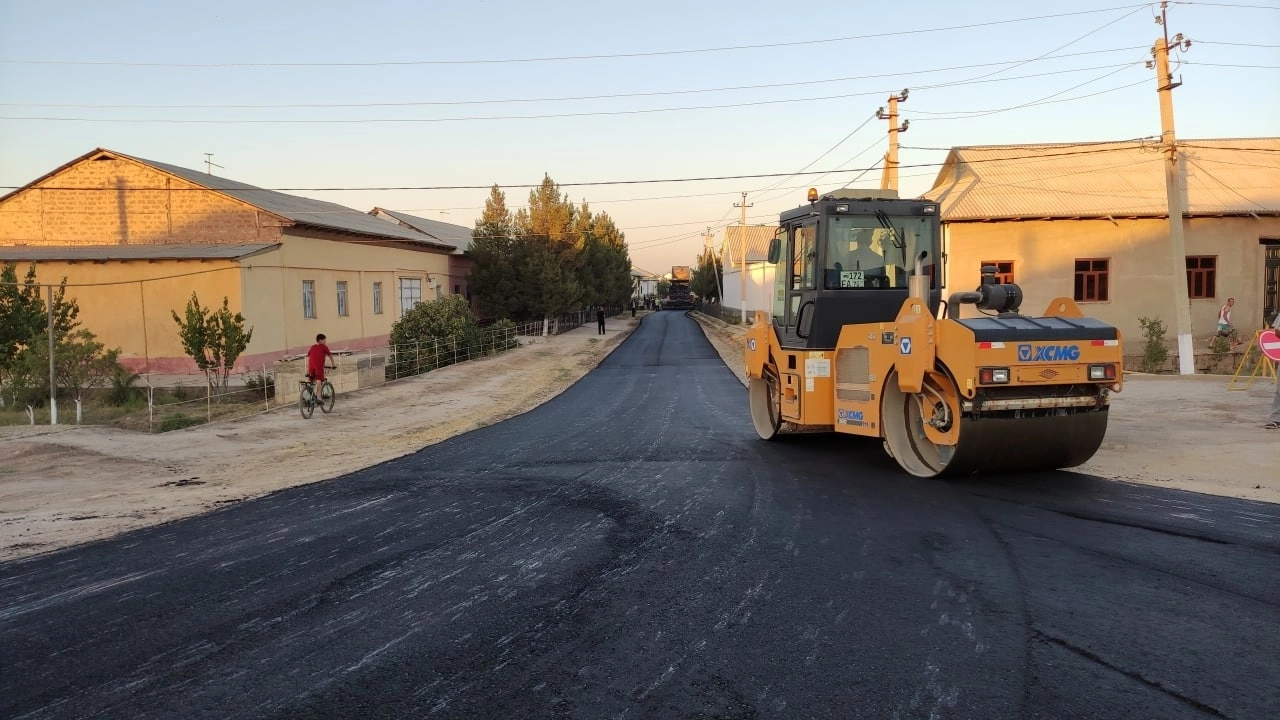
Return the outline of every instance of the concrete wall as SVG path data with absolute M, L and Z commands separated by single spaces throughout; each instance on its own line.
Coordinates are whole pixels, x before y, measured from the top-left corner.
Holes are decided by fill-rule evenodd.
M 192 292 L 197 293 L 202 306 L 220 305 L 225 295 L 232 312 L 243 312 L 239 266 L 230 260 L 180 261 L 113 260 L 105 262 L 77 261 L 43 261 L 36 264 L 36 281 L 43 284 L 56 284 L 67 278 L 66 298 L 75 299 L 80 311 L 78 317 L 81 327 L 94 333 L 106 347 L 121 349 L 121 362 L 136 372 L 195 372 L 195 364 L 184 354 L 172 311 L 183 317 Z M 24 279 L 29 263 L 18 263 L 17 268 L 19 279 Z M 252 348 L 260 343 L 256 336 Z
M 1139 317 L 1160 318 L 1169 328 L 1169 339 L 1176 337 L 1172 279 L 1186 283 L 1185 266 L 1175 270 L 1168 239 L 1168 221 L 1164 219 L 1047 220 L 945 224 L 948 292 L 971 290 L 980 283 L 980 262 L 1013 260 L 1016 282 L 1025 291 L 1023 310 L 1029 314 L 1042 314 L 1051 298 L 1074 295 L 1074 260 L 1088 258 L 1110 258 L 1110 299 L 1106 302 L 1080 303 L 1084 312 L 1119 327 L 1125 338 L 1127 351 L 1135 352 L 1141 340 Z M 1229 296 L 1237 298 L 1232 321 L 1245 334 L 1262 326 L 1264 278 L 1262 237 L 1280 237 L 1280 218 L 1195 218 L 1184 221 L 1185 254 L 1217 256 L 1216 294 L 1212 298 L 1190 300 L 1194 338 L 1203 339 L 1215 333 L 1217 312 Z M 972 306 L 964 306 L 963 317 L 977 314 Z
M 304 235 L 291 230 L 283 239 L 281 251 L 246 259 L 243 264 L 246 315 L 255 323 L 254 354 L 246 360 L 252 364 L 273 361 L 283 355 L 305 352 L 318 333 L 324 333 L 331 348 L 357 350 L 386 344 L 393 324 L 400 316 L 399 278 L 415 278 L 422 281 L 424 302 L 452 293 L 448 285 L 449 255 L 382 246 L 375 244 L 327 239 L 314 234 Z M 314 281 L 316 295 L 315 318 L 303 317 L 303 280 Z M 337 282 L 347 281 L 348 315 L 338 316 Z M 375 282 L 382 282 L 382 313 L 374 313 L 373 290 Z M 264 347 L 257 344 L 259 329 L 270 344 Z
M 746 308 L 749 316 L 755 309 L 773 313 L 773 300 L 774 266 L 765 263 L 749 262 L 747 266 L 746 287 Z M 723 291 L 725 296 L 722 300 L 722 306 L 726 309 L 741 310 L 743 305 L 741 275 L 737 266 L 725 268 L 723 278 Z
M 280 219 L 234 199 L 204 189 L 131 160 L 104 157 L 78 162 L 6 200 L 0 208 L 0 245 L 99 245 L 276 242 L 281 234 Z

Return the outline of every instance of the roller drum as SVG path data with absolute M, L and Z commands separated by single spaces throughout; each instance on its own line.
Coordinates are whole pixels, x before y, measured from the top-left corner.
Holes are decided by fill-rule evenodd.
M 1100 447 L 1106 432 L 1109 411 L 1104 409 L 1041 417 L 1004 417 L 962 418 L 960 422 L 959 442 L 941 474 L 956 475 L 987 473 L 1042 471 L 1074 467 L 1088 461 Z

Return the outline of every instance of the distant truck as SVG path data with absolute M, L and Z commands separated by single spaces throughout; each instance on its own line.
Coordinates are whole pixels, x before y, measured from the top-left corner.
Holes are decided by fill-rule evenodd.
M 695 308 L 691 292 L 690 284 L 692 272 L 690 266 L 673 266 L 671 274 L 672 278 L 667 298 L 662 305 L 663 310 L 687 310 Z

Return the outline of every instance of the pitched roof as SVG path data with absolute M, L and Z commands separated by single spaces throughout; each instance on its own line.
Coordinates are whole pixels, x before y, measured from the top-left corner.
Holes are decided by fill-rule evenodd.
M 1098 143 L 954 147 L 926 198 L 939 201 L 944 221 L 1005 219 L 1101 217 L 1168 217 L 1168 208 L 1164 174 L 1164 156 L 1150 140 Z M 1178 166 L 1184 190 L 1184 215 L 1280 215 L 1280 137 L 1179 141 Z
M 25 246 L 0 246 L 0 261 L 104 260 L 115 260 L 212 259 L 239 259 L 280 247 L 280 243 L 257 243 L 252 244 L 218 245 L 213 244 L 129 245 Z
M 180 178 L 201 187 L 223 194 L 290 221 L 295 225 L 356 234 L 399 241 L 409 241 L 425 247 L 453 250 L 453 246 L 431 241 L 420 233 L 385 222 L 360 211 L 330 202 L 301 197 L 261 188 L 207 173 L 166 163 L 149 160 L 102 148 L 98 148 L 1 197 L 0 201 L 24 191 L 69 167 L 84 160 L 104 155 L 129 160 Z
M 767 262 L 768 246 L 777 233 L 777 225 L 751 225 L 745 226 L 746 236 L 746 263 Z M 725 268 L 738 267 L 741 263 L 741 246 L 740 239 L 743 234 L 743 225 L 731 225 L 724 228 L 724 235 L 721 246 L 722 260 Z
M 437 221 L 379 207 L 375 207 L 368 213 L 373 216 L 389 222 L 397 222 L 442 243 L 452 247 L 459 252 L 466 252 L 470 250 L 472 238 L 472 230 L 466 227 Z

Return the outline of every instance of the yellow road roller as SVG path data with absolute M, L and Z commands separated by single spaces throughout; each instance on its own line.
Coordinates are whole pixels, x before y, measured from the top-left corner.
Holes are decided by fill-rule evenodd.
M 940 220 L 936 201 L 900 198 L 892 191 L 842 189 L 822 196 L 810 188 L 807 205 L 783 212 L 767 256 L 774 269 L 772 312 L 757 311 L 744 343 L 750 412 L 758 436 L 769 441 L 790 433 L 831 432 L 877 437 L 902 468 L 916 477 L 1077 467 L 1095 454 L 1105 436 L 1111 394 L 1122 388 L 1122 339 L 1117 328 L 1083 314 L 1072 298 L 1054 298 L 1042 316 L 1021 315 L 1022 291 L 1015 283 L 998 283 L 995 267 L 983 267 L 981 284 L 976 290 L 953 293 L 943 302 Z M 962 304 L 976 307 L 975 317 L 960 317 Z

